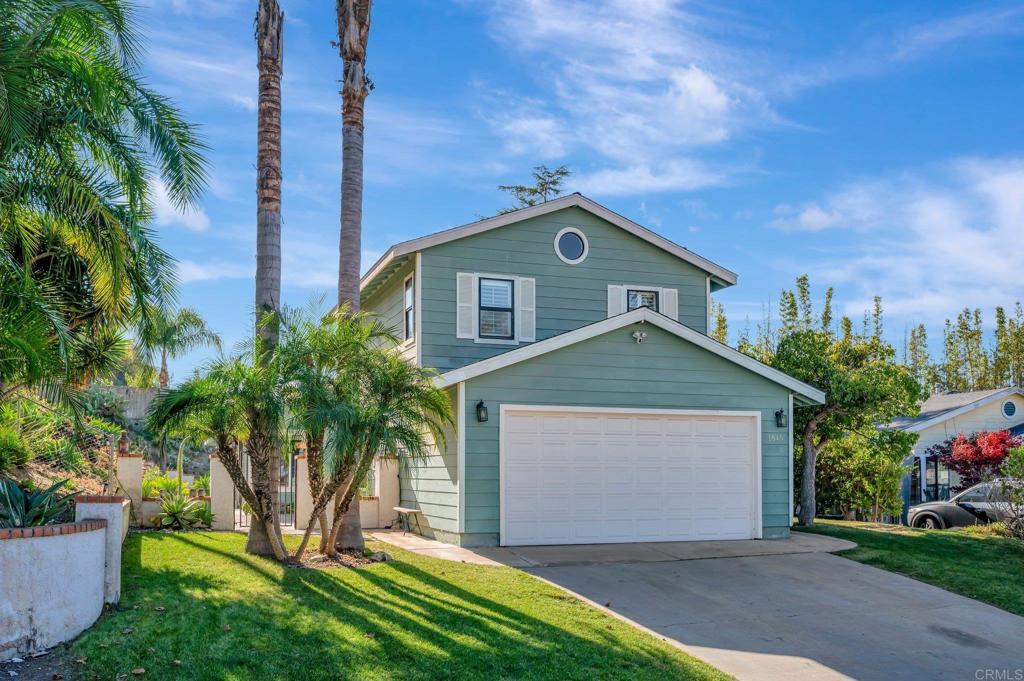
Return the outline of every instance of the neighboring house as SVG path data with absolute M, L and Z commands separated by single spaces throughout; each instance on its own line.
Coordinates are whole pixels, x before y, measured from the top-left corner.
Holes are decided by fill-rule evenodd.
M 439 371 L 438 383 L 449 392 L 457 423 L 434 456 L 409 462 L 400 469 L 401 505 L 421 509 L 424 534 L 463 546 L 626 542 L 787 537 L 792 515 L 792 414 L 794 406 L 822 403 L 824 393 L 707 337 L 710 294 L 735 283 L 737 275 L 580 195 L 572 195 L 402 243 L 390 248 L 362 279 L 362 308 L 377 313 L 405 339 L 400 350 L 411 360 Z
M 1024 434 L 1024 389 L 1013 387 L 990 390 L 935 394 L 922 403 L 920 416 L 892 421 L 889 427 L 919 434 L 919 438 L 908 461 L 912 468 L 904 480 L 903 489 L 905 504 L 912 505 L 926 501 L 947 500 L 950 496 L 950 487 L 959 483 L 955 475 L 933 456 L 929 457 L 926 453 L 931 446 L 941 443 L 962 433 L 968 435 L 978 432 L 1008 430 L 1015 434 Z

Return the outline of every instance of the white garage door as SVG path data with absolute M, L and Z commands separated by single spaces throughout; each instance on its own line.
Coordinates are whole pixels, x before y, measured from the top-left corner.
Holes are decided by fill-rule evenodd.
M 759 414 L 755 412 L 636 411 L 504 405 L 501 413 L 501 544 L 508 545 L 607 543 L 759 538 L 760 534 L 760 497 Z

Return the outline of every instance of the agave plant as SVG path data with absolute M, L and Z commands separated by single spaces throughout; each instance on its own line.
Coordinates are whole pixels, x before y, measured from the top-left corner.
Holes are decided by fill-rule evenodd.
M 158 527 L 177 530 L 187 529 L 205 524 L 208 513 L 205 503 L 191 498 L 181 493 L 164 493 L 161 497 L 161 511 L 154 516 L 153 520 Z
M 10 478 L 0 478 L 0 528 L 15 528 L 41 526 L 70 520 L 75 494 L 58 495 L 57 492 L 67 484 L 69 480 L 60 481 L 45 490 L 35 490 L 26 488 Z

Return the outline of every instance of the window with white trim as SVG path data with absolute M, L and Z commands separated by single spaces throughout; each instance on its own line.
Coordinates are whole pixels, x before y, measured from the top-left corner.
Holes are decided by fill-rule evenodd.
M 645 307 L 657 311 L 659 310 L 659 290 L 627 289 L 627 312 L 641 307 Z
M 521 342 L 534 342 L 536 333 L 535 279 L 511 275 L 459 272 L 456 277 L 456 337 L 466 339 L 479 343 L 506 344 L 515 345 Z
M 414 284 L 415 278 L 413 274 L 405 279 L 403 303 L 404 307 L 404 340 L 408 341 L 414 338 L 415 334 L 415 295 Z
M 610 284 L 607 288 L 608 299 L 607 316 L 611 317 L 644 307 L 654 310 L 674 320 L 678 320 L 678 290 L 674 288 L 646 285 L 624 284 Z
M 1016 415 L 1017 411 L 1017 407 L 1015 403 L 1011 400 L 1006 400 L 1002 405 L 1001 411 L 1005 419 L 1012 419 Z
M 514 281 L 507 279 L 482 278 L 478 279 L 479 287 L 478 333 L 481 338 L 487 338 L 511 340 L 515 338 L 514 327 Z

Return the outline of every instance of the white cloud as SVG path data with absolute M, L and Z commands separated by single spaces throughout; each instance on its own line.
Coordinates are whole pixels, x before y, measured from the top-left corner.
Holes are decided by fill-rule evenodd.
M 239 263 L 219 260 L 202 263 L 190 260 L 183 260 L 178 262 L 178 277 L 180 282 L 184 284 L 221 279 L 235 279 L 255 277 L 255 265 L 246 265 Z
M 715 21 L 671 0 L 581 2 L 577 0 L 520 0 L 499 3 L 493 7 L 492 33 L 496 39 L 530 59 L 531 73 L 550 93 L 542 104 L 504 92 L 492 96 L 492 114 L 484 116 L 512 153 L 556 159 L 580 148 L 594 151 L 610 166 L 582 179 L 588 191 L 605 194 L 627 194 L 691 189 L 719 181 L 724 171 L 711 173 L 689 158 L 694 148 L 723 143 L 744 127 L 778 119 L 763 95 L 740 76 L 740 51 L 708 38 L 716 30 Z
M 589 173 L 581 173 L 573 179 L 573 187 L 581 192 L 607 196 L 628 195 L 646 192 L 650 192 L 690 190 L 722 184 L 725 179 L 723 174 L 708 168 L 699 162 L 689 159 L 676 159 L 656 166 L 640 165 L 605 169 Z
M 781 215 L 770 224 L 776 228 L 823 233 L 825 256 L 801 266 L 821 281 L 854 289 L 845 306 L 848 314 L 858 315 L 869 307 L 872 295 L 882 295 L 888 312 L 898 317 L 935 324 L 964 306 L 990 311 L 995 305 L 1009 305 L 1021 298 L 1019 267 L 1010 250 L 1020 239 L 1024 217 L 1024 159 L 971 159 L 953 161 L 934 171 L 902 175 L 855 184 L 799 209 L 787 206 L 776 208 Z
M 169 196 L 166 185 L 161 180 L 156 180 L 151 183 L 154 219 L 158 226 L 168 226 L 181 227 L 194 232 L 205 232 L 210 227 L 210 220 L 206 213 L 200 208 L 188 208 L 180 211 Z

